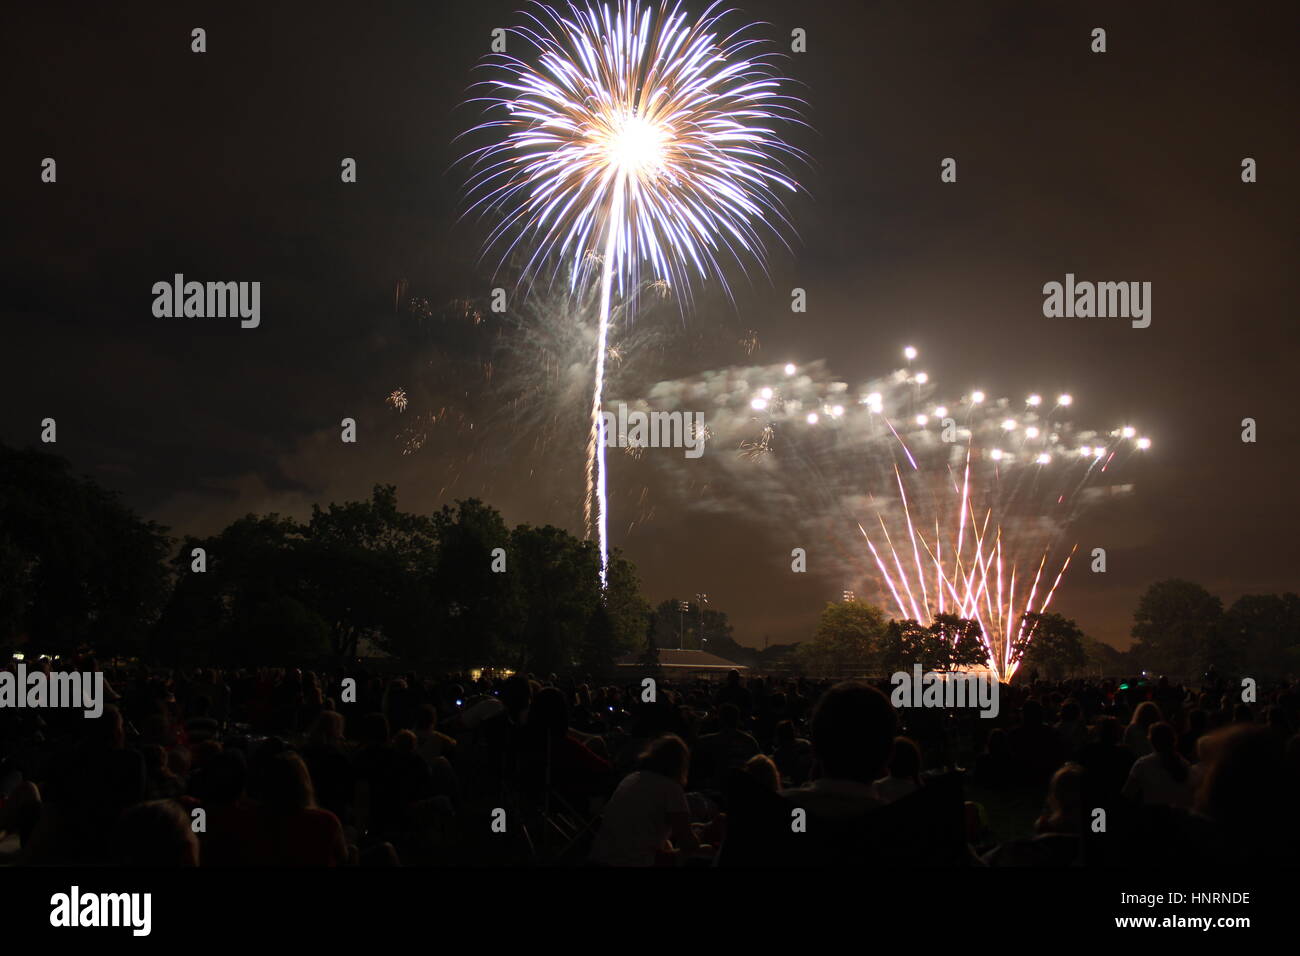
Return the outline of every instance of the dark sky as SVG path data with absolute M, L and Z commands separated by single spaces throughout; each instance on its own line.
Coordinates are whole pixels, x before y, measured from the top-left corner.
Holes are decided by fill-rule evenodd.
M 574 429 L 539 445 L 530 418 L 491 409 L 481 361 L 484 335 L 448 317 L 447 302 L 485 296 L 492 270 L 477 263 L 483 226 L 456 220 L 463 179 L 452 138 L 475 118 L 459 105 L 493 27 L 517 24 L 516 0 L 414 3 L 32 4 L 7 18 L 3 270 L 4 373 L 0 381 L 0 441 L 31 445 L 45 416 L 58 419 L 58 453 L 176 532 L 210 533 L 249 510 L 305 514 L 313 502 L 363 497 L 374 483 L 397 483 L 404 507 L 422 511 L 474 494 L 501 508 L 509 522 L 556 523 L 581 531 L 582 407 Z M 734 307 L 706 291 L 645 361 L 662 378 L 750 361 L 734 345 L 745 328 L 759 330 L 762 362 L 825 360 L 850 383 L 893 369 L 903 344 L 917 345 L 931 374 L 962 389 L 981 384 L 1005 394 L 1070 390 L 1091 422 L 1139 421 L 1155 447 L 1124 474 L 1136 492 L 1094 509 L 1068 531 L 1069 543 L 1108 549 L 1108 574 L 1073 567 L 1055 608 L 1121 648 L 1140 591 L 1161 577 L 1191 577 L 1224 598 L 1298 587 L 1296 505 L 1297 224 L 1297 4 L 920 2 L 794 3 L 742 0 L 738 5 L 776 41 L 803 26 L 810 49 L 789 59 L 816 133 L 799 141 L 814 160 L 791 210 L 799 239 L 771 256 L 770 282 L 738 283 Z M 821 604 L 852 583 L 820 566 L 811 542 L 809 575 L 792 575 L 778 520 L 694 516 L 665 488 L 627 478 L 627 463 L 614 463 L 613 542 L 636 563 L 651 600 L 706 590 L 749 645 L 806 637 Z M 1151 281 L 1154 315 L 1145 331 L 1117 319 L 1044 319 L 1041 286 L 1070 272 L 1096 280 Z M 154 318 L 151 286 L 180 272 L 193 279 L 261 281 L 262 327 L 243 331 L 236 320 Z M 426 322 L 393 307 L 397 281 L 435 306 Z M 429 412 L 442 413 L 419 451 L 403 455 L 407 427 Z M 400 417 L 383 400 L 400 385 L 413 401 Z M 362 440 L 343 446 L 337 422 L 356 417 Z M 788 289 L 808 289 L 809 312 L 791 315 Z M 958 184 L 939 183 L 939 161 L 958 158 Z M 339 161 L 356 157 L 360 182 L 340 184 Z M 1240 183 L 1243 156 L 1259 161 L 1259 183 Z M 43 157 L 58 160 L 58 184 L 38 181 Z M 1089 32 L 1105 27 L 1110 52 L 1091 54 Z M 190 29 L 207 29 L 208 53 L 190 53 Z M 527 357 L 528 341 L 503 342 L 499 331 L 490 345 Z M 1241 442 L 1241 419 L 1258 419 L 1258 443 Z

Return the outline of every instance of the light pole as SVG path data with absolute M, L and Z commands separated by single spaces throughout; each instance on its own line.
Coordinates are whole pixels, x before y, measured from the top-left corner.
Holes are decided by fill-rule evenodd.
M 684 615 L 690 608 L 689 602 L 685 601 L 679 601 L 679 650 L 684 648 Z
M 845 589 L 842 593 L 842 598 L 844 603 L 852 603 L 856 600 L 854 591 L 850 589 Z
M 700 612 L 699 649 L 703 651 L 703 643 L 705 643 L 704 632 L 704 607 L 709 601 L 707 593 L 697 593 L 696 596 Z

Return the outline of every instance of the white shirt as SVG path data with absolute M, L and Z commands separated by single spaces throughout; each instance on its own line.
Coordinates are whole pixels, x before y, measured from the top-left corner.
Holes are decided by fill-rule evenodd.
M 1155 804 L 1186 808 L 1190 806 L 1193 792 L 1191 773 L 1181 782 L 1176 781 L 1162 765 L 1159 754 L 1151 753 L 1135 761 L 1124 789 L 1124 795 L 1130 799 L 1140 798 L 1143 803 L 1149 805 Z
M 678 782 L 655 772 L 637 771 L 625 777 L 603 810 L 601 825 L 591 852 L 591 859 L 595 862 L 613 866 L 654 866 L 656 852 L 663 847 L 672 833 L 667 815 L 674 813 L 689 813 L 685 792 Z

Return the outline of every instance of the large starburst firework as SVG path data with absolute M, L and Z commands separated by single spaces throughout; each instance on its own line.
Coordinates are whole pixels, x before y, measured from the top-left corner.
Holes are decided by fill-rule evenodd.
M 484 83 L 490 118 L 474 129 L 503 132 L 500 139 L 470 154 L 476 168 L 469 184 L 475 207 L 500 212 L 488 248 L 530 243 L 527 274 L 556 257 L 572 259 L 571 281 L 576 284 L 593 262 L 587 253 L 611 251 L 619 290 L 634 289 L 642 265 L 676 289 L 689 290 L 692 276 L 713 277 L 726 285 L 725 263 L 747 254 L 762 262 L 765 232 L 778 239 L 787 220 L 779 193 L 798 188 L 785 168 L 802 155 L 775 132 L 781 122 L 798 121 L 798 101 L 783 93 L 773 56 L 746 29 L 726 30 L 716 3 L 694 22 L 679 6 L 623 2 L 558 8 L 538 4 L 528 13 L 530 24 L 513 32 L 537 53 L 526 59 L 503 53 L 489 59 L 501 75 Z
M 499 215 L 486 245 L 508 257 L 524 242 L 530 246 L 522 272 L 530 280 L 547 264 L 567 260 L 571 289 L 576 289 L 600 265 L 600 304 L 591 428 L 588 445 L 588 501 L 596 504 L 603 582 L 607 560 L 605 464 L 605 431 L 601 411 L 612 295 L 634 296 L 643 270 L 689 299 L 692 278 L 714 278 L 726 289 L 725 267 L 749 257 L 763 264 L 764 232 L 779 237 L 788 220 L 779 193 L 798 188 L 784 169 L 802 154 L 781 139 L 773 127 L 798 118 L 798 101 L 785 95 L 771 55 L 745 26 L 731 31 L 716 3 L 694 21 L 677 5 L 620 0 L 616 3 L 531 7 L 527 25 L 512 32 L 534 52 L 527 58 L 499 52 L 488 59 L 499 75 L 484 83 L 489 118 L 471 131 L 499 133 L 497 140 L 471 152 L 470 208 Z

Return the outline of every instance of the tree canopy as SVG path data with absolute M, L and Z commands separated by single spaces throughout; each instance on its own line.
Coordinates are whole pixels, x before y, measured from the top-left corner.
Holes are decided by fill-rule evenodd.
M 164 527 L 138 517 L 112 494 L 90 479 L 74 476 L 66 460 L 37 450 L 14 450 L 0 444 L 0 644 L 29 645 L 49 653 L 69 653 L 88 646 L 106 654 L 138 652 L 168 595 L 166 560 L 172 544 Z

